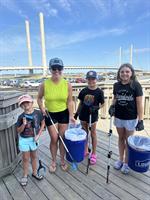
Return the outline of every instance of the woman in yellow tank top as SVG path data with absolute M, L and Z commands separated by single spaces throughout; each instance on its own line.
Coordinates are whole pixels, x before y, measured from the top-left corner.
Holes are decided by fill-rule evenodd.
M 40 85 L 38 93 L 38 97 L 37 101 L 40 109 L 45 117 L 45 122 L 47 126 L 49 134 L 51 138 L 50 145 L 50 150 L 52 157 L 52 162 L 49 169 L 51 173 L 56 171 L 56 158 L 58 146 L 58 141 L 59 141 L 59 147 L 61 159 L 61 163 L 60 165 L 62 169 L 62 170 L 66 171 L 68 166 L 67 165 L 64 160 L 65 152 L 63 145 L 58 139 L 58 136 L 49 118 L 47 117 L 46 110 L 48 111 L 53 121 L 56 125 L 61 136 L 64 137 L 65 130 L 67 129 L 69 121 L 70 121 L 75 124 L 75 120 L 73 116 L 73 110 L 72 93 L 72 89 L 71 84 L 66 81 L 62 76 L 63 67 L 63 63 L 61 59 L 57 58 L 55 58 L 50 60 L 49 64 L 49 68 L 52 75 L 50 79 L 45 80 L 43 84 Z M 43 104 L 43 98 L 45 102 L 44 101 L 45 107 Z

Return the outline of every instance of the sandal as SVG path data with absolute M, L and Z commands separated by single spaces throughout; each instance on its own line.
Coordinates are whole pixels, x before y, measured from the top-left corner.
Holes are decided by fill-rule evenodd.
M 21 186 L 26 186 L 28 182 L 28 178 L 26 177 L 22 177 L 20 181 Z
M 68 169 L 68 165 L 66 163 L 62 163 L 60 166 L 63 171 L 67 171 Z
M 56 164 L 51 164 L 49 168 L 49 172 L 51 173 L 55 173 L 56 169 Z
M 91 154 L 90 160 L 90 164 L 93 165 L 95 165 L 97 160 L 97 158 L 96 154 Z
M 37 180 L 42 180 L 43 178 L 43 176 L 41 175 L 35 174 L 37 175 L 32 174 L 32 178 L 33 177 Z

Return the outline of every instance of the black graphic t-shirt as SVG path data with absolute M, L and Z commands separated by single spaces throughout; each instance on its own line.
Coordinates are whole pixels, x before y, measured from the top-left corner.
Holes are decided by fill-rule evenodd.
M 113 93 L 115 97 L 116 101 L 115 108 L 115 117 L 121 119 L 127 120 L 136 119 L 137 117 L 137 112 L 136 97 L 141 96 L 143 95 L 142 88 L 139 82 L 135 81 L 131 84 L 126 84 L 124 85 L 120 82 L 116 82 L 114 85 L 113 89 Z
M 40 110 L 34 110 L 34 112 L 30 114 L 27 114 L 23 113 L 18 117 L 17 124 L 16 123 L 17 127 L 20 127 L 21 126 L 23 122 L 23 118 L 25 117 L 27 121 L 27 123 L 23 132 L 20 133 L 20 136 L 26 138 L 30 137 L 34 137 L 36 133 L 37 135 L 40 128 L 41 123 L 44 118 L 43 115 Z
M 87 87 L 83 89 L 82 89 L 79 94 L 78 98 L 83 104 L 82 109 L 81 107 L 81 112 L 80 112 L 82 116 L 82 112 L 85 115 L 89 115 L 89 110 L 90 106 L 99 106 L 99 103 L 103 104 L 104 102 L 104 95 L 103 91 L 99 88 L 97 88 L 94 90 L 92 90 Z M 96 113 L 94 114 L 98 114 L 98 110 L 94 112 Z

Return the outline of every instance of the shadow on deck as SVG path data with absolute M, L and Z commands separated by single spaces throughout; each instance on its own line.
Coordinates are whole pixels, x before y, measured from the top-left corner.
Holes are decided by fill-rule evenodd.
M 47 167 L 46 176 L 43 180 L 39 182 L 35 180 L 30 175 L 28 180 L 28 184 L 25 188 L 20 186 L 19 181 L 22 175 L 22 166 L 20 163 L 15 170 L 11 175 L 4 177 L 0 180 L 0 200 L 12 199 L 17 200 L 48 200 L 46 199 L 55 200 L 96 200 L 100 199 L 109 200 L 116 200 L 120 199 L 125 200 L 150 200 L 150 170 L 146 173 L 142 174 L 137 173 L 133 171 L 130 172 L 130 175 L 125 175 L 121 174 L 121 172 L 114 170 L 112 166 L 114 161 L 118 158 L 117 137 L 113 135 L 112 140 L 111 148 L 113 153 L 112 155 L 110 173 L 110 178 L 109 176 L 110 183 L 106 185 L 107 152 L 108 153 L 108 139 L 106 133 L 98 131 L 98 145 L 97 150 L 98 160 L 96 166 L 90 166 L 89 173 L 88 175 L 85 174 L 86 170 L 87 160 L 86 160 L 78 165 L 79 170 L 73 172 L 70 167 L 69 172 L 64 172 L 60 169 L 59 164 L 60 160 L 58 155 L 58 163 L 57 170 L 55 174 L 50 174 L 48 169 L 51 159 L 49 151 L 49 138 L 48 134 L 44 133 L 41 138 L 41 144 L 39 150 L 39 155 L 42 160 Z M 31 175 L 31 167 L 30 169 L 30 173 Z

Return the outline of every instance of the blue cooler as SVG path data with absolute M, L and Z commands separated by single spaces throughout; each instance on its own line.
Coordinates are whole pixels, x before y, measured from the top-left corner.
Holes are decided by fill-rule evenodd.
M 131 169 L 137 172 L 143 173 L 144 172 L 148 171 L 150 163 L 150 138 L 141 136 L 130 136 L 128 139 L 128 164 Z
M 65 133 L 65 143 L 71 155 L 76 162 L 80 162 L 84 160 L 84 154 L 85 150 L 86 138 L 87 133 L 82 129 L 80 128 L 70 128 L 72 129 L 68 129 Z M 68 153 L 66 151 L 66 158 L 69 162 L 73 162 L 70 157 Z

